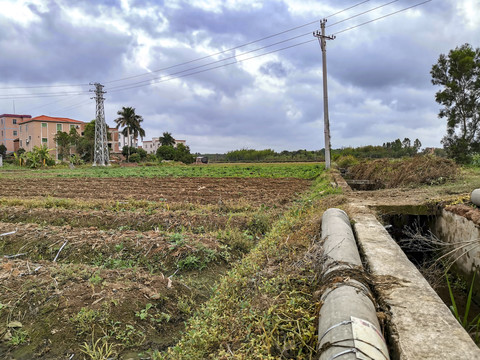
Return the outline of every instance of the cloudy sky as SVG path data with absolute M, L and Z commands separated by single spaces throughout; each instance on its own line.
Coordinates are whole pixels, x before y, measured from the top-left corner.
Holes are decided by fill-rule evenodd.
M 327 18 L 326 34 L 337 36 L 327 43 L 328 86 L 332 148 L 378 144 L 398 138 L 419 138 L 424 146 L 439 146 L 446 129 L 445 121 L 437 117 L 439 106 L 433 99 L 438 89 L 431 84 L 429 71 L 439 55 L 465 43 L 480 47 L 480 0 L 434 0 L 387 17 L 382 17 L 423 2 L 423 0 L 372 1 L 352 0 L 87 0 L 0 0 L 0 113 L 12 113 L 66 117 L 86 121 L 95 118 L 95 105 L 89 83 L 99 82 L 105 85 L 105 118 L 111 127 L 121 106 L 132 106 L 142 118 L 147 140 L 169 131 L 178 139 L 185 139 L 193 152 L 212 153 L 244 148 L 287 150 L 323 148 L 323 103 L 321 49 L 312 32 L 320 28 L 319 20 Z

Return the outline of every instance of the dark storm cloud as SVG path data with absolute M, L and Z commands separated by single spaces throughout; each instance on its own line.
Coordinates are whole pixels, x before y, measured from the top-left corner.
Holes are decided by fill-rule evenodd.
M 239 10 L 230 9 L 223 5 L 220 12 L 214 12 L 193 6 L 187 1 L 182 1 L 179 8 L 168 8 L 166 14 L 170 23 L 170 31 L 176 34 L 190 34 L 194 31 L 202 30 L 211 38 L 211 44 L 217 46 L 223 46 L 227 44 L 233 44 L 246 39 L 254 39 L 277 32 L 277 26 L 284 26 L 292 21 L 291 16 L 285 3 L 280 1 L 268 2 L 262 3 L 260 10 L 256 7 L 243 7 Z
M 269 62 L 264 65 L 260 68 L 260 72 L 265 75 L 274 76 L 272 77 L 282 78 L 286 76 L 287 76 L 287 71 L 281 62 Z
M 84 24 L 76 28 L 56 3 L 48 2 L 48 12 L 42 12 L 34 5 L 30 5 L 31 11 L 40 17 L 40 21 L 32 23 L 27 27 L 1 19 L 2 27 L 8 31 L 0 41 L 0 52 L 16 55 L 0 57 L 0 68 L 9 70 L 1 73 L 4 81 L 16 81 L 38 83 L 44 83 L 52 81 L 72 82 L 94 80 L 118 69 L 122 57 L 129 49 L 132 39 L 112 29 L 100 29 Z

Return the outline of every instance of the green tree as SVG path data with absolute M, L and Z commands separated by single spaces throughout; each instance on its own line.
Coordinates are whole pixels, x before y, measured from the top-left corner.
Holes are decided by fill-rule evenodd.
M 54 138 L 54 139 L 57 144 L 58 154 L 58 159 L 61 160 L 68 158 L 70 151 L 70 147 L 72 140 L 71 136 L 67 133 L 62 131 L 58 131 Z
M 1 144 L 0 147 L 0 155 L 4 158 L 5 158 L 7 149 L 5 145 L 3 144 Z
M 420 149 L 422 145 L 422 144 L 418 138 L 414 140 L 413 147 L 416 155 Z
M 72 137 L 72 144 L 76 146 L 76 151 L 84 162 L 89 162 L 93 161 L 94 156 L 95 136 L 95 120 L 93 120 L 86 124 L 83 133 L 83 137 L 77 133 L 77 135 Z M 106 125 L 107 136 L 107 140 L 110 141 L 112 137 L 110 132 L 108 132 L 108 128 Z M 70 135 L 72 136 L 72 130 Z
M 174 146 L 175 144 L 175 140 L 169 132 L 164 132 L 162 136 L 162 137 L 159 138 L 159 141 L 162 146 Z
M 448 55 L 441 54 L 436 64 L 431 67 L 432 85 L 438 85 L 443 88 L 435 94 L 435 100 L 444 107 L 440 108 L 439 117 L 447 119 L 447 133 L 441 141 L 448 155 L 460 162 L 468 162 L 471 153 L 479 151 L 480 145 L 480 48 L 474 49 L 468 43 L 449 51 Z
M 156 154 L 158 159 L 161 160 L 173 160 L 175 155 L 175 149 L 173 146 L 161 145 L 157 150 Z
M 142 139 L 145 135 L 145 131 L 141 126 L 141 122 L 143 122 L 143 118 L 135 113 L 135 108 L 131 107 L 122 107 L 122 109 L 117 112 L 118 118 L 114 120 L 117 124 L 116 128 L 122 127 L 122 135 L 126 136 L 128 140 L 128 147 L 132 147 L 130 134 L 136 139 L 139 135 Z
M 194 162 L 194 158 L 193 155 L 191 155 L 189 147 L 181 143 L 176 146 L 178 147 L 174 149 L 174 153 L 173 160 L 178 161 L 180 161 L 186 164 L 190 164 Z

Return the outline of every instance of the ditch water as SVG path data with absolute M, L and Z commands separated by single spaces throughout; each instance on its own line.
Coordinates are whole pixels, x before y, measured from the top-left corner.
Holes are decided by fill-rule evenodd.
M 451 256 L 442 257 L 445 253 L 453 250 L 455 245 L 446 245 L 446 243 L 458 243 L 465 239 L 448 239 L 441 227 L 442 222 L 445 223 L 444 211 L 429 209 L 422 207 L 397 208 L 393 207 L 376 208 L 382 214 L 381 219 L 387 231 L 402 249 L 411 262 L 416 266 L 447 306 L 451 307 L 452 303 L 446 277 L 448 276 L 454 298 L 462 320 L 465 313 L 468 294 L 472 280 L 473 272 L 464 271 L 468 264 L 476 264 L 475 260 L 470 259 L 470 254 L 461 249 L 459 255 L 466 253 L 459 257 L 457 251 L 453 255 L 453 259 L 458 258 L 454 264 Z M 475 280 L 473 301 L 468 314 L 468 321 L 471 322 L 480 312 L 480 296 L 479 275 Z M 448 227 L 452 234 L 460 234 L 455 229 L 458 224 L 454 223 L 457 221 L 464 225 L 464 218 L 452 220 L 448 218 Z

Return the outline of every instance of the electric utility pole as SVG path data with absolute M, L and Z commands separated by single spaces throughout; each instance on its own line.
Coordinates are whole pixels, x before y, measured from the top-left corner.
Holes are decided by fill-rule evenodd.
M 93 162 L 93 166 L 104 166 L 109 165 L 109 155 L 107 137 L 107 129 L 105 120 L 104 109 L 104 99 L 103 95 L 106 91 L 103 91 L 103 86 L 99 83 L 94 83 L 95 89 L 96 109 L 95 132 L 94 158 Z
M 325 165 L 326 169 L 329 169 L 331 165 L 330 154 L 330 132 L 329 125 L 328 102 L 327 75 L 326 52 L 326 40 L 334 40 L 336 36 L 325 36 L 325 24 L 328 20 L 324 19 L 320 21 L 321 32 L 317 31 L 313 33 L 313 36 L 317 37 L 319 41 L 322 53 L 323 80 L 324 109 L 324 126 L 325 148 Z

